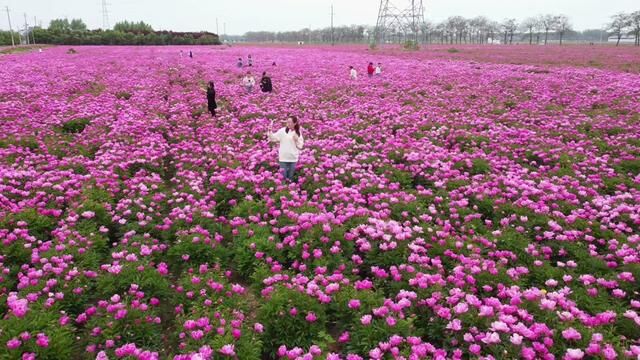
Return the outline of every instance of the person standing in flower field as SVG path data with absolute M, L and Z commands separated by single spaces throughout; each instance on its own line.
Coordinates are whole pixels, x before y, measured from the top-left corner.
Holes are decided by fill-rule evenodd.
M 253 66 L 253 60 L 251 55 L 249 53 L 247 61 L 248 62 L 248 66 L 251 67 Z
M 260 84 L 260 89 L 261 87 L 262 92 L 268 93 L 272 92 L 272 85 L 271 78 L 268 76 L 267 76 L 266 72 L 263 72 Z
M 373 77 L 375 70 L 373 63 L 374 62 L 370 62 L 368 65 L 367 70 L 368 77 Z
M 238 58 L 237 62 L 237 66 L 238 68 L 242 68 L 243 66 L 243 62 L 242 58 Z
M 357 70 L 352 66 L 350 66 L 350 78 L 353 80 L 357 80 L 358 75 L 357 74 Z
M 300 122 L 296 116 L 289 116 L 286 123 L 286 126 L 273 133 L 273 121 L 269 126 L 267 134 L 268 140 L 272 142 L 279 142 L 279 164 L 284 178 L 290 181 L 293 181 L 296 165 L 298 161 L 300 153 L 304 145 L 304 140 L 300 130 Z
M 242 83 L 247 93 L 251 93 L 252 92 L 256 82 L 250 71 L 249 71 L 242 80 Z
M 192 58 L 193 58 L 193 53 L 190 49 L 189 53 L 189 57 Z
M 380 76 L 382 72 L 382 64 L 380 63 L 379 62 L 375 68 L 375 74 L 376 76 Z
M 208 83 L 208 86 L 206 91 L 207 95 L 208 109 L 212 116 L 212 117 L 216 117 L 216 111 L 217 107 L 216 98 L 216 93 L 214 84 L 213 80 Z

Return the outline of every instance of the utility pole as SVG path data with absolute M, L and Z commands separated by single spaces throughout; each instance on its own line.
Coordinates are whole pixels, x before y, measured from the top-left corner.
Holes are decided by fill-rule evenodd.
M 29 45 L 29 39 L 28 28 L 27 17 L 26 13 L 24 13 L 25 27 L 25 34 L 26 44 Z
M 102 14 L 103 30 L 107 30 L 110 28 L 109 19 L 108 12 L 109 14 L 108 8 L 108 4 L 106 0 L 102 0 L 101 4 L 102 6 Z
M 331 44 L 332 46 L 335 45 L 334 38 L 334 8 L 332 3 L 331 8 Z
M 12 47 L 15 47 L 15 43 L 13 35 L 12 24 L 11 26 L 10 12 L 8 6 L 6 6 L 5 9 L 7 14 L 10 31 L 11 39 L 12 43 Z
M 226 22 L 224 22 L 223 25 L 223 40 L 226 41 Z
M 34 15 L 34 24 L 32 30 L 32 38 L 34 46 L 36 44 L 35 35 L 35 28 L 37 23 L 36 18 Z

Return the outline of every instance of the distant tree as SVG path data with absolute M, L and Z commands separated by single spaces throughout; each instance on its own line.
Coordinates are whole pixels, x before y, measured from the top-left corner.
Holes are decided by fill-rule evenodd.
M 625 33 L 631 24 L 632 20 L 629 14 L 621 13 L 612 16 L 611 21 L 608 25 L 607 29 L 611 32 L 611 34 L 617 36 L 617 41 L 616 46 L 619 46 L 620 41 L 622 37 Z
M 544 44 L 547 45 L 549 32 L 555 28 L 556 26 L 556 16 L 549 14 L 545 14 L 547 15 L 542 15 L 540 18 L 540 23 L 541 27 L 544 31 L 545 35 Z
M 487 25 L 486 30 L 488 37 L 495 41 L 496 38 L 500 32 L 500 24 L 496 21 L 489 21 Z
M 477 43 L 482 44 L 485 42 L 488 28 L 489 21 L 486 17 L 482 16 L 478 16 L 469 20 L 468 25 L 469 23 L 469 30 L 471 34 L 471 43 Z
M 69 19 L 54 19 L 50 21 L 50 23 L 48 29 L 54 31 L 67 31 L 71 30 L 71 26 L 68 20 Z
M 562 45 L 564 36 L 566 32 L 572 30 L 572 26 L 569 19 L 566 15 L 559 15 L 555 17 L 554 22 L 557 31 L 559 35 L 560 45 Z
M 141 21 L 136 23 L 136 22 L 123 21 L 115 24 L 113 30 L 123 32 L 152 32 L 153 28 L 148 24 Z
M 535 17 L 531 17 L 524 20 L 521 25 L 523 32 L 525 32 L 529 34 L 529 44 L 531 45 L 533 42 L 533 35 L 534 31 L 538 26 L 538 19 L 534 18 Z
M 504 43 L 507 44 L 507 42 L 512 45 L 513 40 L 513 36 L 518 27 L 518 25 L 516 19 L 505 19 L 501 24 L 500 26 L 504 35 Z
M 632 29 L 632 33 L 634 34 L 635 38 L 635 46 L 640 46 L 640 10 L 639 10 L 630 14 L 630 21 Z
M 75 31 L 86 31 L 87 29 L 87 27 L 85 23 L 80 19 L 72 19 L 72 20 L 69 25 L 70 30 Z

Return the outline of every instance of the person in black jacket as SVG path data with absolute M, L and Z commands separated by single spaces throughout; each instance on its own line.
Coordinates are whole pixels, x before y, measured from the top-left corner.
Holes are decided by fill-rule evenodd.
M 210 81 L 206 91 L 207 93 L 208 109 L 214 118 L 216 115 L 217 104 L 216 101 L 216 94 L 215 90 L 214 83 L 213 81 Z
M 263 72 L 262 77 L 260 83 L 260 87 L 263 93 L 264 92 L 272 92 L 272 85 L 271 78 L 268 76 L 267 76 L 266 72 Z

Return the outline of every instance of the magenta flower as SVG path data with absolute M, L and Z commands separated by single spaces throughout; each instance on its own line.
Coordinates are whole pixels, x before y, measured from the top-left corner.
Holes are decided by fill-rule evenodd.
M 223 346 L 222 347 L 219 351 L 222 355 L 230 356 L 234 356 L 236 355 L 235 350 L 235 346 L 232 344 L 227 344 Z
M 9 350 L 13 350 L 19 347 L 22 343 L 19 339 L 15 338 L 13 338 L 6 342 L 7 347 Z
M 581 339 L 582 337 L 580 333 L 578 331 L 573 328 L 569 328 L 562 331 L 562 335 L 564 339 L 571 341 L 577 341 Z
M 306 321 L 311 322 L 315 322 L 317 319 L 317 317 L 314 312 L 310 312 L 305 316 Z

